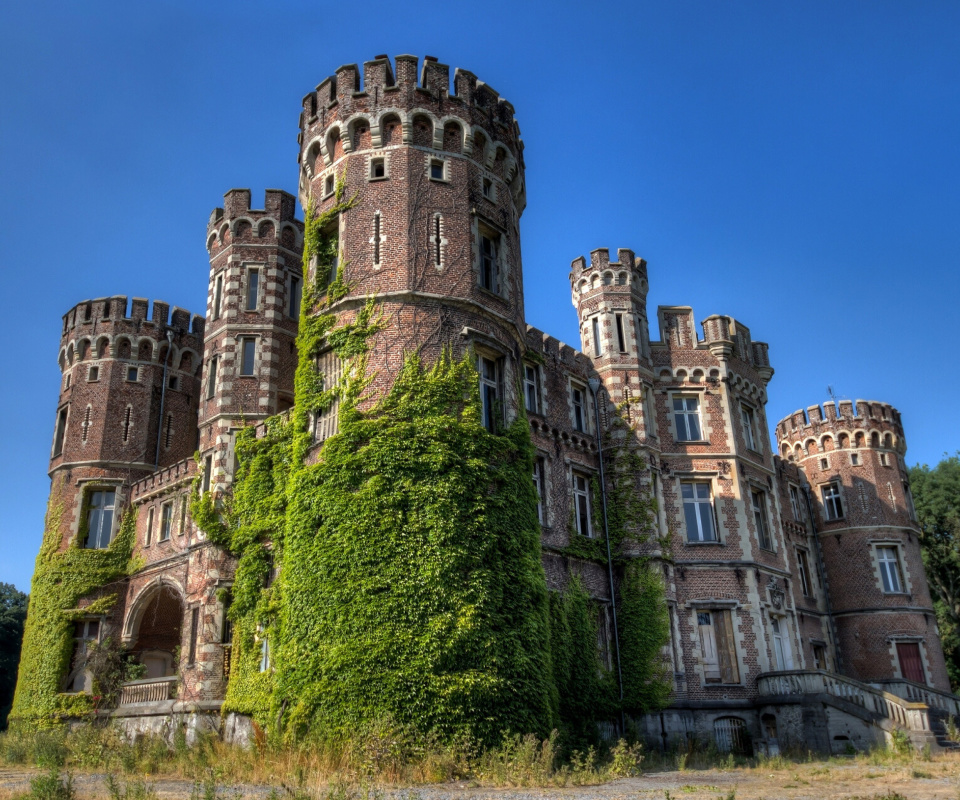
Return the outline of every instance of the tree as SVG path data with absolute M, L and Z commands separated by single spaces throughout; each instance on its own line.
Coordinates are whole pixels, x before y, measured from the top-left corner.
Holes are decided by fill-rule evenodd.
M 911 486 L 918 518 L 921 528 L 921 541 L 924 564 L 934 599 L 943 648 L 952 685 L 955 691 L 960 689 L 960 452 L 943 460 L 932 469 L 927 465 L 916 465 L 910 469 Z
M 12 706 L 27 610 L 28 596 L 16 589 L 14 585 L 0 582 L 0 730 L 6 727 L 6 720 Z

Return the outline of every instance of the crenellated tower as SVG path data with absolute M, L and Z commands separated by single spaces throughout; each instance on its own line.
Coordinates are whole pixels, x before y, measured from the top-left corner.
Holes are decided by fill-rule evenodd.
M 224 207 L 213 210 L 208 223 L 207 244 L 210 260 L 202 393 L 200 403 L 198 448 L 207 468 L 205 481 L 228 482 L 232 474 L 232 448 L 235 429 L 287 410 L 293 405 L 293 383 L 297 361 L 296 342 L 303 284 L 302 265 L 303 223 L 296 219 L 296 199 L 281 190 L 266 190 L 263 209 L 252 209 L 249 189 L 233 189 L 224 196 Z
M 819 536 L 844 670 L 859 680 L 872 681 L 895 675 L 948 690 L 949 686 L 930 594 L 922 564 L 919 534 L 904 458 L 906 443 L 899 411 L 886 403 L 842 400 L 799 410 L 777 423 L 776 434 L 781 457 L 797 464 L 809 480 L 811 505 Z
M 194 448 L 199 383 L 198 378 L 204 331 L 204 318 L 160 301 L 149 302 L 145 299 L 117 296 L 81 302 L 64 315 L 59 357 L 62 377 L 49 470 L 64 506 L 61 547 L 66 547 L 74 536 L 83 535 L 81 546 L 104 547 L 114 536 L 119 509 L 127 502 L 126 487 L 144 475 L 188 457 Z
M 468 71 L 456 69 L 451 86 L 449 67 L 428 56 L 418 74 L 418 58 L 403 54 L 395 59 L 396 71 L 386 55 L 364 63 L 362 71 L 355 65 L 344 65 L 304 98 L 300 126 L 300 201 L 323 213 L 335 205 L 337 181 L 343 180 L 353 207 L 339 214 L 328 233 L 338 237 L 338 268 L 351 293 L 334 307 L 344 321 L 366 297 L 377 296 L 388 325 L 372 348 L 370 366 L 384 383 L 390 381 L 404 352 L 420 351 L 428 362 L 447 346 L 458 354 L 469 344 L 485 346 L 498 361 L 522 348 L 525 335 L 519 221 L 525 205 L 523 146 L 512 105 Z M 511 366 L 505 363 L 499 379 L 506 386 Z

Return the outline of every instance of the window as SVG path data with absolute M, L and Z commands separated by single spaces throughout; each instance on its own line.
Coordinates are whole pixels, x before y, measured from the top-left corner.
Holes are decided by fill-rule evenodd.
M 324 185 L 324 196 L 328 196 L 333 194 L 335 189 L 335 179 L 334 175 L 330 174 L 325 178 Z
M 159 541 L 166 541 L 170 539 L 173 509 L 172 502 L 166 502 L 161 505 L 161 519 L 160 526 Z
M 191 609 L 190 626 L 190 633 L 188 655 L 187 663 L 192 666 L 196 661 L 197 646 L 200 622 L 200 610 L 199 606 L 195 606 Z
M 499 430 L 502 419 L 502 405 L 500 397 L 500 364 L 498 360 L 486 357 L 479 358 L 482 417 L 482 421 L 485 428 L 491 433 L 495 433 Z
M 92 675 L 86 668 L 88 655 L 91 645 L 99 641 L 100 633 L 100 620 L 96 619 L 76 620 L 74 628 L 74 649 L 70 667 L 75 671 L 70 674 L 66 688 L 68 692 L 90 691 L 92 687 Z
M 443 235 L 443 222 L 441 214 L 435 214 L 432 223 L 431 242 L 433 251 L 434 263 L 437 268 L 442 267 L 443 246 L 444 242 Z
M 245 309 L 249 311 L 254 311 L 258 308 L 259 292 L 259 269 L 249 269 L 247 275 L 247 288 Z
M 889 461 L 887 453 L 880 453 L 879 456 L 881 466 L 889 467 Z
M 202 490 L 204 494 L 210 491 L 212 479 L 213 458 L 212 455 L 207 455 L 204 460 L 204 464 L 202 484 Z
M 540 373 L 538 369 L 535 365 L 524 364 L 524 395 L 525 407 L 528 412 L 539 414 L 542 413 L 541 404 Z
M 821 670 L 828 670 L 825 646 L 820 644 L 813 644 L 812 649 L 814 665 L 814 669 Z
M 223 600 L 223 619 L 221 631 L 221 642 L 226 645 L 231 645 L 233 636 L 233 623 L 229 614 L 233 599 L 232 591 L 227 593 Z
M 589 478 L 583 473 L 572 471 L 572 487 L 575 523 L 577 533 L 592 538 L 593 534 L 591 516 L 590 501 Z
M 741 416 L 743 428 L 746 447 L 750 450 L 754 451 L 758 451 L 754 430 L 754 414 L 753 409 L 745 405 L 741 405 Z
M 538 457 L 534 462 L 533 480 L 536 492 L 537 500 L 537 512 L 539 523 L 543 524 L 545 519 L 544 510 L 544 500 L 543 502 L 545 483 L 544 484 L 545 470 L 545 462 L 543 458 Z
M 145 546 L 150 546 L 152 541 L 155 511 L 152 506 L 148 511 L 147 522 L 145 536 Z
M 770 536 L 769 525 L 767 514 L 765 493 L 761 491 L 751 491 L 752 508 L 760 547 L 767 550 L 773 550 Z
M 901 565 L 897 546 L 882 546 L 877 548 L 877 556 L 884 593 L 904 593 Z
M 166 425 L 164 439 L 164 448 L 169 449 L 173 442 L 173 414 L 168 414 L 166 418 Z
M 370 159 L 370 163 L 369 180 L 375 180 L 387 178 L 386 171 L 385 158 L 380 157 Z
M 53 437 L 53 455 L 58 457 L 63 451 L 63 437 L 67 429 L 67 410 L 64 406 L 57 415 L 57 427 Z
M 896 648 L 901 674 L 904 679 L 921 685 L 926 684 L 919 642 L 896 642 Z
M 93 490 L 89 495 L 89 503 L 87 517 L 87 536 L 85 545 L 86 549 L 105 549 L 111 542 L 115 501 L 115 490 L 111 489 Z
M 263 636 L 261 643 L 261 656 L 259 668 L 259 672 L 265 672 L 269 670 L 271 666 L 271 656 L 269 642 L 267 637 Z
M 698 611 L 697 620 L 702 650 L 704 677 L 706 683 L 717 683 L 732 684 L 739 683 L 739 674 L 730 612 L 726 610 Z
M 799 487 L 790 484 L 789 489 L 789 495 L 791 508 L 794 520 L 799 522 L 803 520 L 802 508 Z
M 624 353 L 627 351 L 626 345 L 625 334 L 623 322 L 623 315 L 618 312 L 615 316 L 615 320 L 617 339 L 619 352 Z
M 713 512 L 713 507 L 710 484 L 706 482 L 683 482 L 680 486 L 685 518 L 688 542 L 714 542 L 718 541 Z
M 440 159 L 430 159 L 429 166 L 429 176 L 431 180 L 438 181 L 445 181 L 445 162 Z
M 494 200 L 494 189 L 492 179 L 485 177 L 482 180 L 482 192 L 484 197 L 492 201 Z
M 69 389 L 71 384 L 71 379 L 72 375 L 71 373 L 67 373 L 65 377 L 65 389 Z
M 88 405 L 85 410 L 84 419 L 82 426 L 81 437 L 84 443 L 87 441 L 91 418 L 92 408 Z
M 775 668 L 780 671 L 789 670 L 793 669 L 792 656 L 789 639 L 789 634 L 782 618 L 776 617 L 771 617 L 771 626 L 775 664 Z
M 181 501 L 180 506 L 180 512 L 178 530 L 178 535 L 182 536 L 185 532 L 188 509 L 188 501 L 186 496 L 184 496 Z
M 132 421 L 132 406 L 128 405 L 125 410 L 124 415 L 124 419 L 122 429 L 122 439 L 125 444 L 128 440 Z
M 808 597 L 813 595 L 811 580 L 808 554 L 806 550 L 797 548 L 798 577 L 803 595 Z
M 597 606 L 597 636 L 598 654 L 602 668 L 608 671 L 612 670 L 613 664 L 611 642 L 611 633 L 612 629 L 610 605 L 602 603 Z
M 594 355 L 599 357 L 602 353 L 602 350 L 600 334 L 600 329 L 598 317 L 594 316 L 592 320 L 592 331 Z
M 219 357 L 213 356 L 210 361 L 207 384 L 207 399 L 213 399 L 216 389 L 218 358 Z
M 168 379 L 168 388 L 172 390 L 176 390 L 179 384 L 179 380 L 178 376 L 171 375 Z
M 574 430 L 581 432 L 585 432 L 587 419 L 586 408 L 586 391 L 583 386 L 576 384 L 571 384 L 571 394 L 573 409 L 573 424 Z
M 841 500 L 839 483 L 835 481 L 821 486 L 821 491 L 825 515 L 827 521 L 833 521 L 842 519 L 844 515 Z
M 89 382 L 94 382 L 99 380 L 99 366 L 94 366 L 88 367 L 88 373 L 87 378 Z
M 851 466 L 859 466 L 860 464 L 859 455 L 856 453 L 850 453 Z
M 289 299 L 288 316 L 294 320 L 298 320 L 300 315 L 300 310 L 302 299 L 302 283 L 300 278 L 296 276 L 291 276 L 290 283 Z
M 212 319 L 215 320 L 219 319 L 221 314 L 223 283 L 223 274 L 221 273 L 216 276 L 215 282 L 213 302 L 212 313 Z
M 491 292 L 499 294 L 500 290 L 499 262 L 498 255 L 499 238 L 490 232 L 481 232 L 479 237 L 480 259 L 480 283 L 481 287 Z
M 128 367 L 127 370 L 126 380 L 129 382 L 137 382 L 138 378 L 139 371 L 138 367 Z
M 677 441 L 702 441 L 699 407 L 699 398 L 694 396 L 686 397 L 673 397 L 674 420 L 676 429 Z
M 254 368 L 256 348 L 256 341 L 255 337 L 243 337 L 241 340 L 241 367 L 240 376 L 254 376 Z
M 904 480 L 903 487 L 904 495 L 909 516 L 912 521 L 917 521 L 916 511 L 910 487 L 908 483 Z
M 821 470 L 828 470 L 829 468 L 829 463 L 828 459 L 824 457 L 820 459 L 820 462 Z

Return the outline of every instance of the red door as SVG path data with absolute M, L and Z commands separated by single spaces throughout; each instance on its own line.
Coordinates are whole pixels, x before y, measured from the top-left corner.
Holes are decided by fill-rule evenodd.
M 900 664 L 901 673 L 904 678 L 910 681 L 921 684 L 925 684 L 924 674 L 920 652 L 919 644 L 915 643 L 897 643 L 897 652 Z

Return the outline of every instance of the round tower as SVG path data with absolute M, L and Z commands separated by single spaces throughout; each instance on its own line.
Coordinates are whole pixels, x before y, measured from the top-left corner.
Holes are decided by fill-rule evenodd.
M 906 444 L 899 412 L 887 403 L 856 401 L 829 402 L 797 411 L 780 421 L 775 429 L 781 457 L 799 464 L 810 484 L 810 505 L 820 541 L 844 668 L 852 677 L 870 682 L 902 678 L 950 691 L 930 594 L 922 564 L 917 525 L 904 458 Z
M 468 71 L 456 69 L 451 88 L 449 67 L 427 56 L 418 77 L 416 56 L 396 56 L 396 73 L 386 55 L 364 63 L 362 73 L 356 65 L 345 65 L 304 98 L 300 127 L 300 200 L 322 214 L 336 204 L 337 181 L 345 182 L 344 200 L 354 200 L 330 225 L 338 240 L 338 267 L 351 292 L 333 308 L 346 316 L 369 296 L 378 297 L 387 325 L 371 354 L 370 368 L 384 381 L 390 381 L 404 352 L 418 351 L 429 361 L 446 345 L 458 354 L 466 344 L 487 344 L 500 359 L 523 348 L 525 331 L 519 221 L 525 205 L 523 147 L 512 105 Z M 509 365 L 500 379 L 506 387 Z
M 293 405 L 294 373 L 297 365 L 296 342 L 303 284 L 302 267 L 303 223 L 296 219 L 296 199 L 287 192 L 267 189 L 263 209 L 252 209 L 249 189 L 233 189 L 224 195 L 224 206 L 213 211 L 208 222 L 207 244 L 210 260 L 207 313 L 199 419 L 199 450 L 205 462 L 205 481 L 228 482 L 232 476 L 233 430 L 287 410 Z
M 62 377 L 49 470 L 63 504 L 61 547 L 66 547 L 73 537 L 83 532 L 83 547 L 105 547 L 115 532 L 117 512 L 126 501 L 125 486 L 148 473 L 188 457 L 194 448 L 204 318 L 179 308 L 170 309 L 168 303 L 154 301 L 151 315 L 147 299 L 134 298 L 130 305 L 124 295 L 81 302 L 64 315 L 59 357 Z

